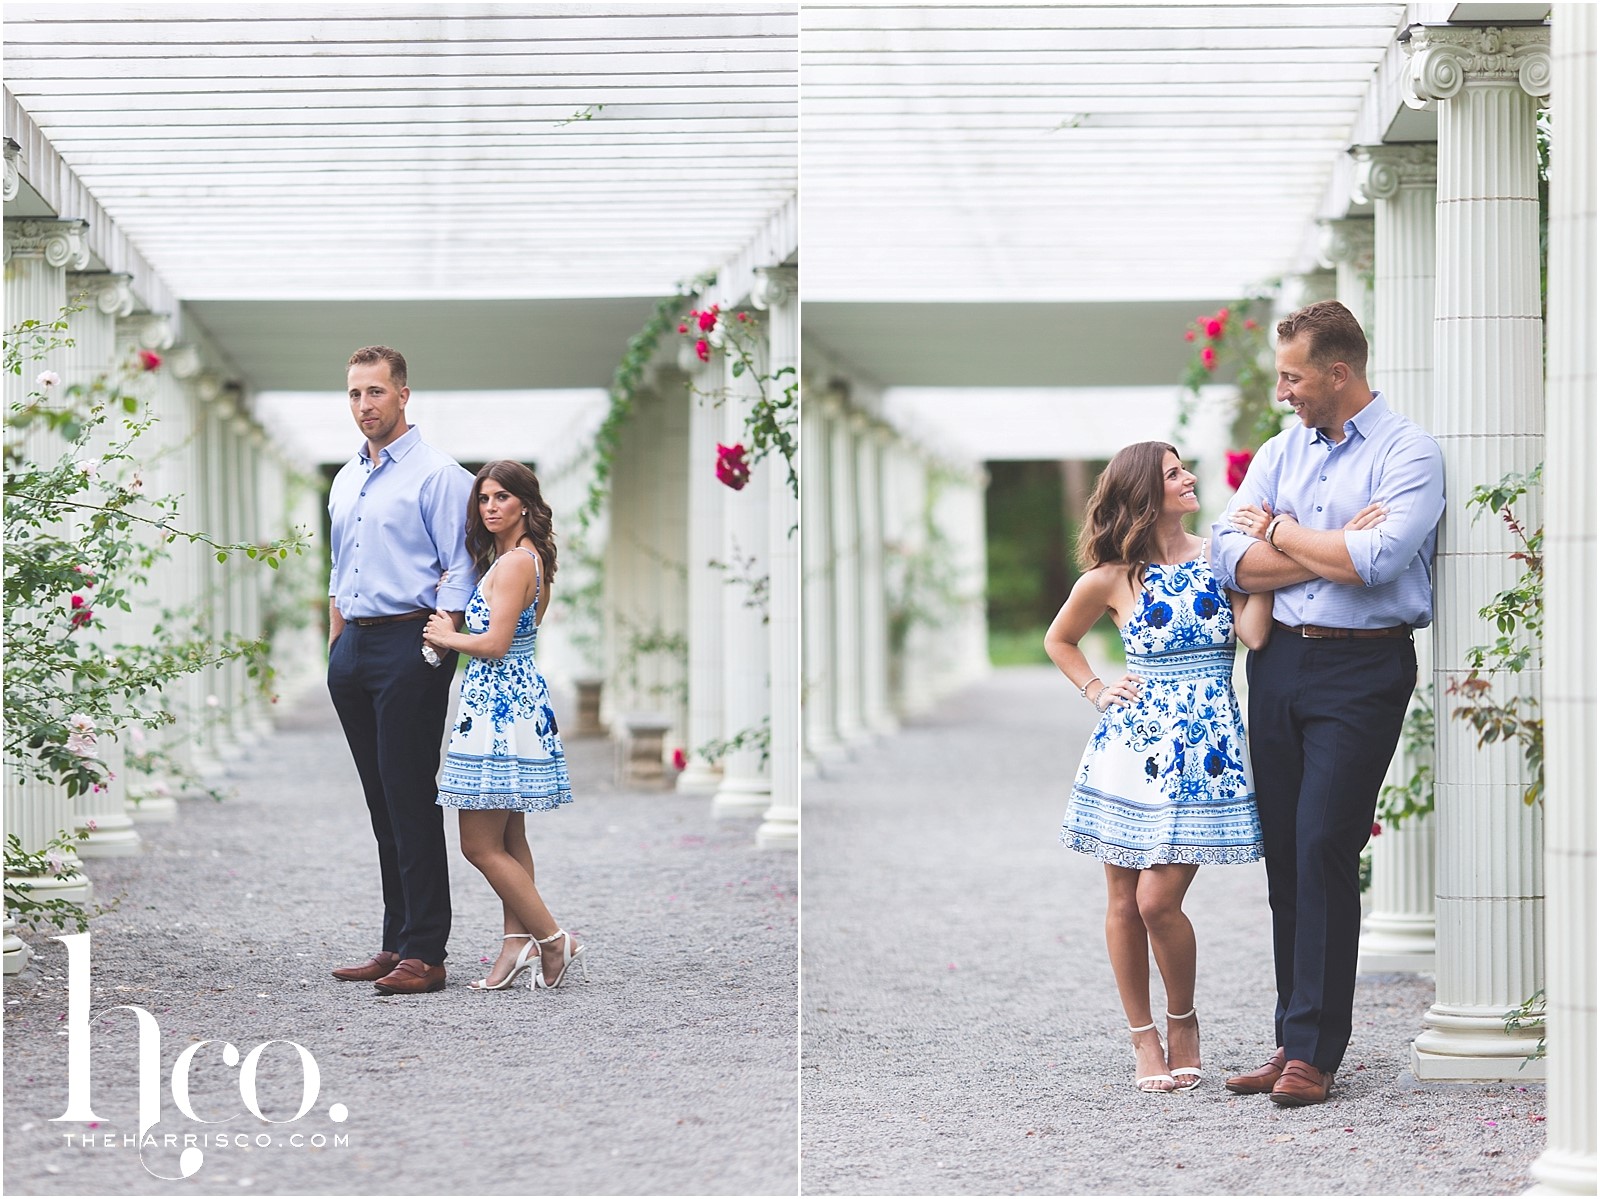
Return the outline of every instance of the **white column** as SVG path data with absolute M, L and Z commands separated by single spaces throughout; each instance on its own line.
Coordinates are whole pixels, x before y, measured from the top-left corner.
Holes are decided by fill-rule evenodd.
M 1521 801 L 1530 775 L 1519 745 L 1497 742 L 1479 749 L 1472 726 L 1451 716 L 1451 685 L 1468 676 L 1467 650 L 1496 636 L 1476 611 L 1517 577 L 1516 542 L 1498 519 L 1468 520 L 1462 505 L 1473 487 L 1529 470 L 1543 458 L 1541 357 L 1534 98 L 1549 89 L 1548 30 L 1414 26 L 1408 46 L 1414 102 L 1437 102 L 1439 131 L 1434 431 L 1443 452 L 1450 508 L 1441 526 L 1436 565 L 1435 694 L 1438 698 L 1436 803 L 1438 862 L 1436 1000 L 1412 1049 L 1413 1072 L 1420 1080 L 1542 1078 L 1543 1063 L 1524 1063 L 1542 1029 L 1506 1032 L 1505 1015 L 1533 995 L 1544 979 L 1541 814 Z M 1538 661 L 1519 675 L 1489 673 L 1497 697 L 1539 697 Z M 1539 497 L 1529 495 L 1520 506 L 1530 528 L 1541 524 Z
M 65 270 L 86 268 L 89 256 L 84 239 L 86 223 L 79 220 L 30 219 L 4 221 L 5 306 L 7 322 L 14 324 L 26 319 L 55 320 L 66 303 Z M 19 763 L 7 761 L 4 794 L 5 832 L 17 834 L 24 850 L 38 852 L 57 834 L 74 827 L 73 805 L 63 786 L 37 780 L 22 773 Z M 61 875 L 28 878 L 34 899 L 62 898 L 87 903 L 93 891 L 88 879 L 81 872 L 76 855 L 68 850 Z M 39 370 L 54 369 L 63 376 L 63 387 L 70 381 L 68 351 L 57 349 L 43 361 L 31 363 L 22 377 L 5 372 L 3 386 L 6 408 L 25 399 Z M 55 460 L 67 449 L 59 436 L 37 427 L 28 433 L 23 448 L 30 458 L 43 462 Z
M 1369 376 L 1394 410 L 1428 428 L 1433 418 L 1433 344 L 1436 243 L 1436 148 L 1428 144 L 1363 147 L 1358 152 L 1357 198 L 1374 205 L 1374 320 L 1371 339 L 1377 351 Z M 1373 845 L 1371 910 L 1362 928 L 1359 968 L 1362 972 L 1432 972 L 1435 964 L 1435 832 L 1433 815 L 1429 813 L 1386 826 Z M 1424 762 L 1432 768 L 1432 744 L 1418 755 L 1401 744 L 1392 762 L 1384 784 L 1402 786 Z M 1414 634 L 1420 690 L 1431 694 L 1433 660 L 1431 627 Z M 1412 704 L 1432 702 L 1422 696 Z
M 883 498 L 883 459 L 889 436 L 886 427 L 872 422 L 864 427 L 857 443 L 857 495 L 861 597 L 860 649 L 863 717 L 868 730 L 877 734 L 891 734 L 899 728 L 890 702 L 888 624 L 885 585 Z
M 1595 285 L 1596 14 L 1593 6 L 1570 3 L 1554 5 L 1551 31 L 1554 83 L 1548 303 L 1549 323 L 1547 416 L 1546 637 L 1558 649 L 1547 664 L 1544 699 L 1546 746 L 1547 1019 L 1548 1061 L 1546 1148 L 1531 1168 L 1541 1194 L 1594 1195 L 1597 1189 L 1595 1088 L 1592 1067 L 1596 1057 L 1596 774 L 1594 745 L 1597 667 L 1593 587 L 1596 576 L 1596 492 L 1592 454 L 1596 436 Z
M 803 401 L 802 440 L 802 553 L 804 580 L 803 654 L 805 675 L 803 704 L 807 758 L 812 767 L 838 758 L 844 751 L 837 734 L 835 718 L 834 624 L 835 614 L 831 503 L 832 488 L 828 405 L 819 397 L 808 394 Z
M 1375 326 L 1373 275 L 1374 263 L 1374 221 L 1363 217 L 1321 221 L 1321 240 L 1320 251 L 1323 262 L 1335 271 L 1335 297 L 1357 317 L 1363 329 L 1370 333 Z M 1372 344 L 1368 367 L 1371 373 L 1381 362 L 1381 346 Z
M 773 453 L 764 464 L 767 469 L 769 570 L 769 646 L 771 670 L 771 726 L 770 749 L 771 802 L 757 831 L 757 843 L 761 848 L 798 850 L 800 835 L 800 560 L 799 501 L 789 485 L 786 466 L 779 454 Z M 751 298 L 756 307 L 767 310 L 767 334 L 771 372 L 798 365 L 798 308 L 796 267 L 776 267 L 757 272 L 760 278 Z M 767 386 L 781 392 L 794 376 L 768 382 Z
M 721 412 L 704 395 L 721 387 L 721 360 L 699 364 L 685 342 L 679 361 L 688 372 L 692 394 L 687 452 L 688 490 L 687 575 L 689 700 L 688 704 L 687 765 L 677 779 L 677 790 L 687 793 L 714 794 L 722 778 L 722 767 L 700 751 L 724 735 L 724 650 L 722 634 L 723 575 L 711 563 L 721 555 L 727 511 L 726 489 L 715 476 L 716 444 L 724 442 Z
M 66 353 L 67 374 L 64 383 L 92 384 L 97 378 L 117 375 L 116 320 L 131 313 L 134 303 L 127 276 L 96 273 L 68 275 L 68 294 L 87 298 L 87 307 L 73 318 L 73 345 Z M 74 830 L 88 833 L 75 847 L 82 858 L 130 856 L 141 852 L 141 840 L 126 812 L 127 771 L 124 762 L 127 733 L 119 741 L 103 735 L 97 745 L 96 756 L 107 765 L 107 780 L 97 788 L 74 798 Z M 85 591 L 95 612 L 95 624 L 79 633 L 105 651 L 108 646 L 131 639 L 128 614 L 94 601 L 97 589 Z M 147 447 L 140 442 L 135 449 L 142 453 Z
M 835 724 L 838 735 L 846 745 L 864 740 L 868 735 L 862 719 L 861 652 L 861 598 L 859 564 L 859 511 L 857 506 L 854 414 L 831 399 L 823 400 L 828 416 L 831 499 L 831 547 L 833 552 L 834 620 L 832 629 Z
M 949 469 L 934 519 L 951 543 L 954 576 L 951 581 L 958 603 L 951 615 L 951 626 L 944 631 L 949 650 L 948 684 L 941 690 L 948 692 L 985 676 L 990 672 L 986 606 L 982 600 L 987 568 L 985 494 L 988 473 L 980 466 L 963 469 Z
M 746 586 L 729 582 L 725 575 L 721 589 L 724 650 L 724 740 L 754 734 L 772 718 L 769 636 L 760 610 L 749 605 Z M 751 577 L 770 576 L 771 558 L 768 545 L 769 485 L 766 474 L 784 469 L 770 458 L 754 467 L 748 485 L 736 492 L 728 490 L 721 500 L 725 506 L 724 543 L 717 558 Z M 724 758 L 724 774 L 713 799 L 712 812 L 715 817 L 762 816 L 772 802 L 770 759 L 764 765 L 759 747 L 732 750 Z M 745 442 L 745 422 L 754 399 L 749 377 L 732 377 L 730 355 L 723 354 L 725 399 L 722 408 L 724 445 Z

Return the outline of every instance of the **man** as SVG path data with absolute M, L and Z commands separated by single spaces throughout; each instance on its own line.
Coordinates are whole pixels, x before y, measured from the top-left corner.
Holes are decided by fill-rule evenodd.
M 348 394 L 352 415 L 366 439 L 356 456 L 341 468 L 330 490 L 331 546 L 328 686 L 360 776 L 378 847 L 385 910 L 381 951 L 364 965 L 334 969 L 339 980 L 373 982 L 381 993 L 420 993 L 441 990 L 451 914 L 442 811 L 436 804 L 436 782 L 455 654 L 433 667 L 422 657 L 424 623 L 436 607 L 450 611 L 458 626 L 477 575 L 465 547 L 465 524 L 473 477 L 449 456 L 427 445 L 404 417 L 409 394 L 405 359 L 391 347 L 375 346 L 358 349 L 348 362 Z
M 1265 851 L 1274 940 L 1277 1050 L 1265 1066 L 1225 1081 L 1235 1093 L 1265 1093 L 1282 1106 L 1323 1103 L 1350 1040 L 1360 918 L 1359 855 L 1370 835 L 1376 800 L 1416 679 L 1412 633 L 1432 620 L 1431 562 L 1444 501 L 1442 455 L 1431 437 L 1389 407 L 1366 383 L 1367 342 L 1353 315 L 1335 300 L 1300 308 L 1277 326 L 1277 394 L 1301 419 L 1261 447 L 1225 516 L 1213 526 L 1213 562 L 1224 585 L 1245 592 L 1275 591 L 1273 635 L 1265 648 L 1248 655 L 1249 738 Z

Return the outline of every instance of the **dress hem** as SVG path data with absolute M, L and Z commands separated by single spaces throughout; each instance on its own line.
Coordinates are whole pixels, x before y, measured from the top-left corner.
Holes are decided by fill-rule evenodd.
M 1144 869 L 1161 864 L 1221 865 L 1250 863 L 1261 860 L 1265 853 L 1262 842 L 1232 846 L 1158 845 L 1146 850 L 1136 850 L 1107 843 L 1091 836 L 1063 828 L 1059 840 L 1063 846 L 1094 857 L 1105 863 L 1133 869 Z

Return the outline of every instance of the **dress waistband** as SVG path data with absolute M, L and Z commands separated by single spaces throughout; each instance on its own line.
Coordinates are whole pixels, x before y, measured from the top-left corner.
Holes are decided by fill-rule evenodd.
M 1223 646 L 1208 646 L 1153 655 L 1127 654 L 1126 661 L 1128 672 L 1141 677 L 1175 679 L 1190 677 L 1214 677 L 1220 674 L 1231 674 L 1235 657 L 1235 646 L 1231 643 Z

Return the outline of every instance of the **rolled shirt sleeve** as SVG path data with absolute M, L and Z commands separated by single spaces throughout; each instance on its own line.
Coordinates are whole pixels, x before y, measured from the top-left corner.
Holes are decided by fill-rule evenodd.
M 1357 574 L 1368 587 L 1394 582 L 1418 562 L 1420 553 L 1431 544 L 1444 508 L 1444 471 L 1441 452 L 1432 438 L 1418 437 L 1394 446 L 1384 459 L 1371 500 L 1385 504 L 1388 511 L 1382 524 L 1366 530 L 1345 530 L 1346 546 Z
M 448 574 L 439 588 L 436 606 L 446 611 L 464 611 L 471 596 L 476 580 L 476 569 L 465 545 L 465 529 L 468 506 L 472 496 L 473 475 L 458 465 L 450 464 L 439 469 L 424 482 L 420 496 L 423 519 L 440 561 Z
M 1219 518 L 1211 527 L 1211 570 L 1224 588 L 1242 592 L 1246 590 L 1237 583 L 1236 575 L 1239 562 L 1252 544 L 1258 539 L 1233 527 L 1228 518 L 1234 511 L 1251 504 L 1259 506 L 1270 502 L 1281 446 L 1274 440 L 1264 444 L 1251 461 L 1244 479 Z

